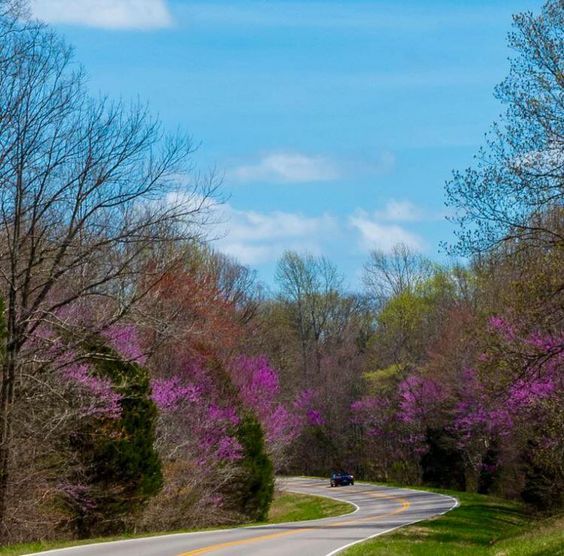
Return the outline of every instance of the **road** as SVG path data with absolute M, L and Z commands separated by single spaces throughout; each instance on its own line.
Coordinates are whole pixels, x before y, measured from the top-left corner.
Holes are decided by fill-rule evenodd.
M 399 527 L 420 521 L 446 512 L 457 505 L 454 498 L 421 491 L 377 486 L 361 483 L 346 487 L 330 488 L 327 480 L 299 478 L 289 478 L 279 480 L 281 488 L 294 492 L 326 496 L 349 502 L 355 506 L 354 511 L 347 515 L 319 520 L 194 533 L 184 533 L 83 546 L 42 552 L 51 556 L 187 556 L 207 555 L 216 556 L 332 556 L 346 547 L 366 539 L 383 534 Z

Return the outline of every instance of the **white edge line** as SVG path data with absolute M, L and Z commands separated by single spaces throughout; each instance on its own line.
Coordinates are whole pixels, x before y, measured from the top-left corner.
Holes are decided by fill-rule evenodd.
M 66 547 L 50 549 L 46 551 L 30 553 L 21 556 L 39 556 L 56 552 L 79 550 L 84 548 L 105 545 L 110 545 L 120 543 L 126 543 L 146 541 L 165 538 L 170 538 L 182 536 L 193 536 L 197 535 L 236 531 L 243 529 L 253 529 L 274 528 L 283 525 L 291 525 L 303 523 L 305 524 L 321 522 L 339 517 L 345 517 L 353 514 L 360 510 L 359 506 L 352 502 L 326 495 L 318 494 L 309 494 L 307 495 L 331 499 L 336 501 L 348 503 L 356 508 L 353 511 L 346 514 L 313 520 L 299 521 L 260 525 L 243 525 L 238 527 L 178 533 L 172 533 L 159 535 L 109 541 L 103 541 L 95 543 L 82 544 Z M 284 490 L 298 494 L 307 494 L 303 492 L 296 491 L 286 488 Z
M 458 499 L 454 497 L 430 491 L 423 491 L 412 489 L 403 489 L 399 488 L 398 490 L 401 490 L 415 492 L 430 492 L 435 495 L 451 499 L 454 503 L 451 507 L 441 512 L 425 518 L 402 524 L 397 526 L 377 533 L 356 541 L 352 542 L 334 550 L 324 556 L 333 556 L 353 546 L 396 530 L 402 527 L 409 526 L 432 518 L 441 515 L 443 515 L 461 505 Z M 369 485 L 372 483 L 363 483 Z M 386 488 L 394 488 L 392 487 L 383 487 Z M 377 486 L 376 484 L 371 486 Z

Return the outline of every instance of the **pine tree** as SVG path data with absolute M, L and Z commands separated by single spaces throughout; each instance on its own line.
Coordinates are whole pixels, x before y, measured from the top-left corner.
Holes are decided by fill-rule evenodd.
M 244 415 L 237 431 L 237 438 L 243 448 L 243 458 L 241 462 L 242 474 L 239 484 L 239 502 L 242 513 L 254 521 L 263 521 L 267 518 L 274 491 L 274 477 L 273 466 L 266 451 L 264 436 L 262 428 L 255 415 L 249 412 Z

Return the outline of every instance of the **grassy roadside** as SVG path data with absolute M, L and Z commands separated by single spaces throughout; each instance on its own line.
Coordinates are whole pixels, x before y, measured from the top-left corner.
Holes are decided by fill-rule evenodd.
M 438 492 L 455 496 L 460 502 L 460 506 L 442 516 L 399 529 L 392 533 L 384 535 L 354 546 L 344 552 L 344 556 L 467 556 L 551 556 L 564 555 L 564 516 L 542 519 L 536 519 L 526 512 L 524 506 L 519 503 L 476 494 L 436 490 Z
M 350 504 L 316 496 L 282 492 L 276 495 L 270 509 L 268 521 L 263 524 L 270 524 L 286 522 L 311 520 L 342 515 L 353 511 L 354 507 Z M 29 543 L 0 547 L 0 556 L 17 556 L 51 549 L 82 545 L 92 543 L 152 536 L 166 533 L 156 532 L 138 535 L 125 535 L 117 537 L 108 537 L 77 541 L 58 542 L 54 541 Z M 194 532 L 195 530 L 172 531 L 168 533 Z
M 270 509 L 268 523 L 277 523 L 317 519 L 341 515 L 352 512 L 355 508 L 351 504 L 321 497 L 292 493 L 282 493 L 276 497 Z

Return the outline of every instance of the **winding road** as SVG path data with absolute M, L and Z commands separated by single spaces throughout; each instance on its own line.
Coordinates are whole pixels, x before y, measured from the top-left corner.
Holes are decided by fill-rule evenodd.
M 352 513 L 336 517 L 310 521 L 192 533 L 183 533 L 82 546 L 48 551 L 39 553 L 57 556 L 196 556 L 202 555 L 219 556 L 332 556 L 347 547 L 367 539 L 446 512 L 458 504 L 454 498 L 432 493 L 414 490 L 378 486 L 362 483 L 347 487 L 329 488 L 328 481 L 306 478 L 288 478 L 279 480 L 280 487 L 289 491 L 307 494 L 326 496 L 351 503 L 355 508 Z

